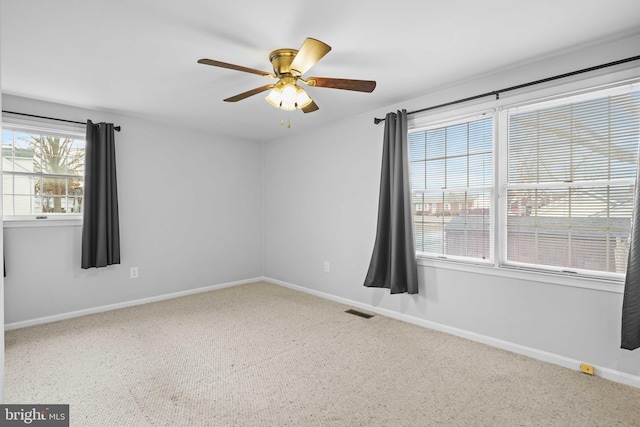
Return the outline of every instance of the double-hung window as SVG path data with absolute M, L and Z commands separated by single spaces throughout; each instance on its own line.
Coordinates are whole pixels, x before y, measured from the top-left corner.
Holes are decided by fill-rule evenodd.
M 483 111 L 471 118 L 446 120 L 446 113 L 438 114 L 437 123 L 428 124 L 429 116 L 417 118 L 409 132 L 409 153 L 416 250 L 419 257 L 452 259 L 487 264 L 495 268 L 514 268 L 567 275 L 621 280 L 626 272 L 640 143 L 640 83 L 627 83 L 542 99 L 520 96 L 517 104 L 502 100 L 482 105 Z
M 491 229 L 493 182 L 493 117 L 484 115 L 425 128 L 412 130 L 409 134 L 411 183 L 416 247 L 417 252 L 440 257 L 469 259 L 483 261 L 492 259 Z
M 506 158 L 503 163 L 506 206 L 503 206 L 505 251 L 504 264 L 562 271 L 562 272 L 619 276 L 625 274 L 634 201 L 640 134 L 640 86 L 636 85 L 588 93 L 557 100 L 508 109 L 503 113 L 508 127 Z
M 84 135 L 79 133 L 46 129 L 30 126 L 3 124 L 2 135 L 3 210 L 3 218 L 10 219 L 81 218 L 82 204 L 84 188 L 84 172 L 85 146 Z

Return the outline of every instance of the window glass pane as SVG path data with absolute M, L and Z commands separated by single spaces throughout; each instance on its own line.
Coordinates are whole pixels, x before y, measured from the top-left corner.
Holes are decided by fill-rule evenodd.
M 66 195 L 66 179 L 62 178 L 43 177 L 41 182 L 42 184 L 41 193 L 44 195 L 58 196 L 62 195 Z
M 9 130 L 2 129 L 1 140 L 2 138 L 2 145 L 11 147 L 13 144 L 13 131 Z
M 491 191 L 484 189 L 472 190 L 473 187 L 491 187 L 493 183 L 493 132 L 492 128 L 493 117 L 486 118 L 410 133 L 409 137 L 411 176 L 411 187 L 414 192 L 413 201 L 416 247 L 418 252 L 444 256 L 450 256 L 487 260 L 491 259 Z
M 492 153 L 487 153 L 470 155 L 468 159 L 469 165 L 469 181 L 468 186 L 472 187 L 475 186 L 491 186 L 492 184 L 493 174 Z
M 1 139 L 2 137 L 2 163 L 3 171 L 13 170 L 13 132 L 8 130 L 3 129 Z
M 468 171 L 467 156 L 462 157 L 451 157 L 446 159 L 446 188 L 454 188 L 467 187 Z
M 32 151 L 36 145 L 40 135 L 27 133 L 16 131 L 14 133 L 14 144 L 16 148 L 27 149 Z
M 41 182 L 39 178 L 35 176 L 31 175 L 14 175 L 11 180 L 13 185 L 11 190 L 9 192 L 14 194 L 21 195 L 30 195 L 32 196 L 41 192 L 40 187 Z
M 71 196 L 73 197 L 68 197 L 67 200 L 66 212 L 69 213 L 79 214 L 82 213 L 82 205 L 83 197 L 81 196 Z
M 426 189 L 426 162 L 422 161 L 415 161 L 410 163 L 410 181 L 412 190 L 422 190 Z
M 444 194 L 418 194 L 413 197 L 414 205 L 414 220 L 416 251 L 421 252 L 440 254 L 444 254 L 444 229 L 446 222 L 443 215 L 444 207 Z
M 14 153 L 15 171 L 29 173 L 41 171 L 40 163 L 37 159 L 36 153 L 40 151 L 37 147 L 37 142 L 39 139 L 39 135 L 28 134 L 16 131 L 14 134 Z
M 447 161 L 444 158 L 439 160 L 430 160 L 426 162 L 426 189 L 441 189 L 445 188 L 446 172 L 445 166 Z
M 3 215 L 13 215 L 13 196 L 9 194 L 3 193 Z
M 41 198 L 42 202 L 42 213 L 59 213 L 63 212 L 62 203 L 62 197 L 58 196 L 49 195 L 45 195 Z
M 449 255 L 483 259 L 491 259 L 491 228 L 490 219 L 491 193 L 487 192 L 469 192 L 446 195 L 445 200 L 450 207 L 448 220 L 445 226 L 445 253 Z
M 3 194 L 13 194 L 13 187 L 14 183 L 13 176 L 14 175 L 10 174 L 3 173 L 3 177 L 2 188 Z
M 463 123 L 445 128 L 446 132 L 446 156 L 449 157 L 468 154 L 468 127 L 467 123 Z
M 69 152 L 67 156 L 67 174 L 72 175 L 84 176 L 85 143 L 85 141 L 81 140 L 73 140 L 73 143 L 70 148 Z
M 477 258 L 485 260 L 491 259 L 491 231 L 490 218 L 491 196 L 490 191 L 469 191 L 471 192 L 437 193 L 427 193 L 415 194 L 413 198 L 416 235 L 416 251 L 443 255 L 450 255 L 458 257 Z
M 84 179 L 80 178 L 68 178 L 67 181 L 67 195 L 77 197 L 82 197 L 84 189 Z
M 66 158 L 56 155 L 42 155 L 37 158 L 41 163 L 42 172 L 48 174 L 58 174 L 67 175 Z
M 493 135 L 492 119 L 490 116 L 489 118 L 478 120 L 468 123 L 469 129 L 469 153 L 492 153 Z
M 42 213 L 41 204 L 39 197 L 35 196 L 31 196 L 15 195 L 13 198 L 13 211 L 12 215 L 32 215 Z
M 416 132 L 408 134 L 408 139 L 410 154 L 410 162 L 420 161 L 426 159 L 426 133 L 422 132 Z
M 14 166 L 13 151 L 12 146 L 6 147 L 8 146 L 3 145 L 2 148 L 2 170 L 5 171 L 13 171 L 15 170 Z
M 441 128 L 432 130 L 426 132 L 426 158 L 429 159 L 441 158 L 445 156 L 446 150 L 446 128 Z

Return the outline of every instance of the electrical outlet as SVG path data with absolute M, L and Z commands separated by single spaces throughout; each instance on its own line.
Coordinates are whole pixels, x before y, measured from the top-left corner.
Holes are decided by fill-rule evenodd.
M 580 368 L 581 372 L 591 375 L 594 375 L 594 367 L 595 366 L 584 363 L 581 363 Z
M 324 264 L 324 272 L 329 273 L 330 271 L 330 263 L 327 261 L 325 261 Z
M 135 279 L 138 278 L 139 274 L 138 267 L 131 267 L 130 270 L 130 277 L 131 279 Z

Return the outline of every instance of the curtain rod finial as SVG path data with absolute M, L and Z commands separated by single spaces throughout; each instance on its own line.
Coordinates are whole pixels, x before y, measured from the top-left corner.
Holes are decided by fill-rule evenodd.
M 384 119 L 374 118 L 374 124 L 376 124 L 376 125 L 382 122 L 383 120 L 384 122 Z

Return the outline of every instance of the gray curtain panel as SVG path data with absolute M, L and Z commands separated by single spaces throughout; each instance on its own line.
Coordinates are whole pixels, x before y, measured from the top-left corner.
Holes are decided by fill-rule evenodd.
M 633 350 L 640 347 L 640 186 L 640 175 L 636 179 L 635 192 L 636 190 L 635 202 L 632 219 L 632 227 L 628 260 L 624 291 L 622 313 L 621 348 L 629 350 Z
M 115 148 L 114 125 L 106 123 L 94 124 L 88 119 L 86 130 L 86 147 L 84 204 L 82 238 L 82 254 L 81 267 L 85 269 L 120 264 L 120 247 Z
M 383 151 L 377 231 L 372 257 L 364 285 L 370 287 L 389 288 L 391 294 L 404 293 L 414 294 L 418 293 L 417 265 L 414 242 L 409 174 L 408 143 L 407 114 L 406 110 L 386 114 L 383 147 Z

